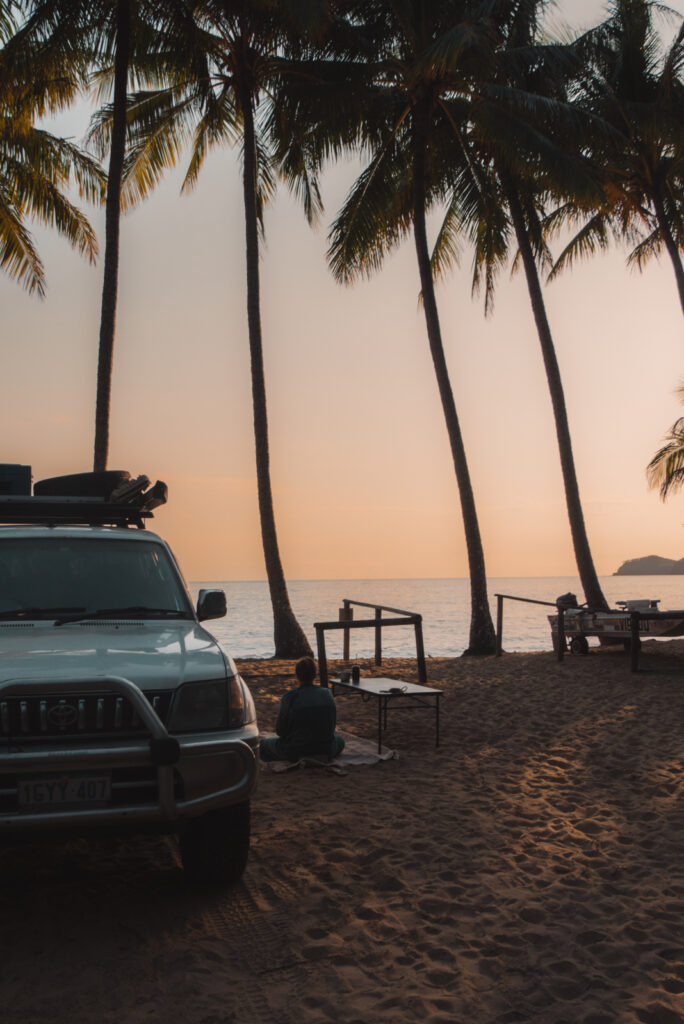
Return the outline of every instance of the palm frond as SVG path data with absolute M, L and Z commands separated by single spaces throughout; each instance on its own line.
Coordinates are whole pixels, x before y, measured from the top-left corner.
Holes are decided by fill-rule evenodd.
M 403 165 L 392 161 L 390 151 L 384 148 L 357 178 L 332 226 L 329 236 L 328 262 L 334 277 L 341 282 L 349 284 L 361 276 L 370 277 L 381 266 L 385 256 L 410 231 L 412 206 L 410 177 Z
M 463 216 L 460 203 L 452 201 L 449 205 L 438 232 L 431 256 L 431 267 L 433 279 L 437 280 L 445 277 L 448 271 L 459 265 L 462 247 L 460 235 L 463 229 Z
M 632 249 L 627 258 L 627 265 L 642 270 L 651 258 L 657 258 L 663 246 L 662 237 L 659 231 L 656 229 L 643 239 Z
M 287 184 L 291 192 L 301 203 L 308 223 L 312 225 L 316 223 L 323 210 L 323 204 L 317 177 L 303 151 L 292 146 L 279 165 L 279 172 Z
M 598 211 L 591 216 L 581 228 L 566 245 L 556 260 L 546 280 L 552 281 L 565 270 L 571 267 L 578 260 L 593 255 L 599 251 L 606 251 L 610 240 L 608 219 L 603 211 Z
M 44 268 L 35 248 L 30 234 L 22 222 L 21 212 L 14 209 L 0 189 L 0 267 L 11 277 L 16 280 L 31 294 L 35 292 L 42 298 L 45 292 L 45 279 Z
M 129 131 L 129 140 L 124 164 L 122 202 L 125 209 L 146 198 L 162 178 L 167 169 L 174 166 L 181 153 L 189 143 L 191 138 L 190 123 L 193 116 L 192 97 L 187 95 L 178 96 L 171 89 L 139 94 L 133 98 L 128 111 Z
M 684 418 L 679 418 L 668 433 L 668 441 L 654 456 L 648 465 L 646 472 L 648 484 L 651 489 L 658 489 L 663 502 L 670 494 L 679 490 L 684 482 Z
M 196 127 L 190 161 L 182 187 L 183 192 L 195 186 L 201 168 L 210 149 L 226 141 L 233 146 L 240 139 L 240 122 L 236 107 L 232 79 L 227 79 L 222 82 L 218 94 L 210 93 L 206 95 L 202 112 Z

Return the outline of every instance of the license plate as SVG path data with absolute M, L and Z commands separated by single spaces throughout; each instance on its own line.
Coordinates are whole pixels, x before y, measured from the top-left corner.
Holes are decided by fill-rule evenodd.
M 20 807 L 33 809 L 69 805 L 101 805 L 109 801 L 111 796 L 111 778 L 107 775 L 69 775 L 22 779 L 18 783 L 18 803 Z

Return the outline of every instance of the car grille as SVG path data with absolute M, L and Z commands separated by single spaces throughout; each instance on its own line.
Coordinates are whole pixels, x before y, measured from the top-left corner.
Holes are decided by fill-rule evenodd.
M 0 737 L 25 739 L 47 737 L 91 736 L 137 734 L 146 730 L 144 725 L 132 706 L 125 698 L 114 693 L 98 691 L 90 693 L 47 695 L 13 696 L 0 701 Z M 172 691 L 144 694 L 163 723 L 167 721 Z

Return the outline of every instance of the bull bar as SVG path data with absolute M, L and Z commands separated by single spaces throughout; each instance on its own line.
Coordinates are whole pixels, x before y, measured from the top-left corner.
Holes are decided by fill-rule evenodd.
M 243 738 L 221 739 L 170 736 L 165 726 L 138 686 L 124 677 L 110 675 L 79 679 L 52 676 L 48 679 L 10 679 L 0 682 L 0 698 L 30 694 L 34 690 L 44 694 L 63 692 L 66 686 L 73 695 L 101 688 L 115 692 L 129 700 L 149 734 L 149 739 L 131 740 L 111 746 L 84 746 L 77 750 L 56 748 L 0 752 L 0 773 L 87 771 L 98 768 L 157 766 L 158 801 L 130 807 L 51 810 L 47 812 L 22 812 L 0 813 L 0 832 L 30 829 L 71 827 L 157 821 L 161 823 L 195 817 L 225 805 L 226 799 L 240 793 L 238 800 L 247 799 L 254 788 L 256 779 L 254 750 Z M 209 755 L 229 755 L 238 761 L 237 779 L 230 785 L 209 794 L 186 800 L 176 800 L 174 789 L 174 766 L 194 757 Z

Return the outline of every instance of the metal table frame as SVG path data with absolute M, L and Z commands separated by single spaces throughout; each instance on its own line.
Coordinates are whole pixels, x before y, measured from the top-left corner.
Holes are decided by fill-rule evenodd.
M 417 684 L 384 677 L 361 678 L 359 684 L 338 679 L 330 679 L 333 697 L 338 689 L 346 695 L 354 693 L 360 694 L 366 702 L 373 697 L 378 699 L 378 753 L 382 753 L 382 732 L 387 726 L 387 715 L 389 710 L 435 710 L 435 746 L 439 747 L 439 715 L 441 690 Z M 400 693 L 389 692 L 391 687 L 402 688 Z

